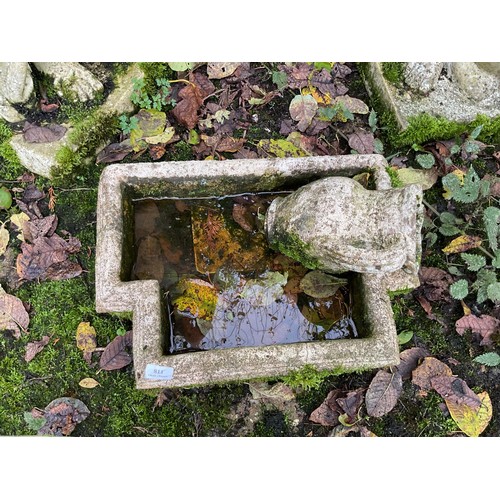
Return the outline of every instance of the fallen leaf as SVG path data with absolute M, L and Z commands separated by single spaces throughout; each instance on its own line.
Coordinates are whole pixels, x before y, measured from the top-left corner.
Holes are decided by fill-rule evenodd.
M 166 152 L 166 149 L 164 145 L 160 144 L 149 145 L 148 150 L 149 154 L 152 160 L 158 160 L 163 157 Z
M 199 120 L 198 111 L 203 102 L 202 94 L 200 89 L 197 85 L 193 84 L 191 85 L 187 85 L 181 89 L 178 95 L 181 100 L 177 104 L 173 110 L 172 114 L 180 124 L 184 126 L 188 129 L 194 129 Z
M 124 335 L 119 335 L 108 344 L 102 354 L 100 360 L 100 369 L 105 370 L 116 370 L 128 365 L 132 362 L 132 356 L 125 350 L 132 346 L 133 331 L 129 331 Z
M 478 334 L 482 339 L 479 345 L 492 345 L 493 343 L 491 338 L 493 334 L 500 333 L 500 320 L 492 316 L 488 315 L 475 316 L 474 314 L 470 314 L 464 316 L 455 322 L 455 327 L 458 334 L 463 335 L 466 330 L 470 330 L 474 333 Z
M 334 295 L 341 286 L 345 286 L 348 282 L 347 279 L 337 277 L 317 270 L 314 270 L 309 272 L 301 279 L 300 284 L 301 289 L 308 295 L 314 298 L 326 298 Z
M 174 127 L 167 127 L 163 132 L 157 135 L 151 136 L 145 138 L 146 143 L 154 145 L 159 144 L 167 144 L 171 142 L 175 135 L 175 131 Z
M 122 160 L 129 154 L 134 150 L 128 139 L 119 143 L 114 143 L 110 144 L 103 149 L 97 156 L 96 161 L 97 164 L 104 163 L 109 163 L 118 162 Z
M 465 252 L 471 249 L 476 248 L 480 246 L 482 242 L 481 238 L 476 236 L 463 235 L 458 237 L 453 240 L 444 248 L 442 250 L 445 254 L 460 253 Z
M 21 245 L 22 253 L 18 255 L 16 265 L 17 272 L 21 280 L 25 280 L 29 281 L 37 279 L 42 280 L 58 280 L 71 278 L 79 275 L 84 271 L 79 264 L 68 260 L 70 255 L 79 252 L 81 245 L 79 240 L 70 236 L 67 241 L 56 234 L 54 234 L 50 237 L 39 237 L 31 244 L 24 241 Z
M 298 121 L 297 128 L 302 132 L 304 132 L 310 124 L 318 109 L 318 105 L 315 99 L 310 95 L 296 95 L 290 103 L 289 108 L 290 114 L 293 120 Z
M 290 401 L 296 398 L 292 389 L 285 384 L 280 382 L 274 384 L 270 384 L 266 382 L 250 382 L 248 385 L 254 399 L 258 400 L 262 399 L 280 403 Z
M 412 382 L 424 390 L 429 390 L 433 388 L 431 380 L 435 377 L 446 376 L 452 376 L 452 371 L 446 364 L 433 357 L 425 357 L 421 364 L 412 372 Z
M 31 143 L 45 143 L 54 142 L 62 138 L 65 134 L 67 130 L 64 126 L 56 124 L 52 124 L 45 126 L 38 126 L 31 123 L 27 121 L 24 127 L 23 132 L 23 137 L 26 142 Z
M 358 418 L 358 412 L 360 407 L 363 402 L 364 394 L 364 389 L 360 388 L 353 391 L 349 391 L 345 397 L 335 399 L 337 403 L 341 408 L 347 417 L 346 423 L 350 425 L 354 424 Z M 343 421 L 342 423 L 346 425 Z
M 353 133 L 348 136 L 348 142 L 350 147 L 355 150 L 360 154 L 373 154 L 375 146 L 373 133 L 366 131 L 362 129 L 356 129 Z
M 431 381 L 432 388 L 441 395 L 444 399 L 458 405 L 466 405 L 472 408 L 477 408 L 480 406 L 481 402 L 477 395 L 469 388 L 466 382 L 456 376 L 438 376 L 432 378 Z
M 344 412 L 340 405 L 337 402 L 337 398 L 342 394 L 341 390 L 336 389 L 329 392 L 327 396 L 320 406 L 311 413 L 309 420 L 315 423 L 325 426 L 336 426 L 339 422 L 338 417 Z
M 83 378 L 79 383 L 80 386 L 84 388 L 90 389 L 94 388 L 99 385 L 101 385 L 95 379 L 91 378 Z
M 377 435 L 364 426 L 359 426 L 358 428 L 360 433 L 360 437 L 377 437 Z
M 254 219 L 252 215 L 249 211 L 246 206 L 240 204 L 234 203 L 232 211 L 232 216 L 236 223 L 243 229 L 248 232 L 254 232 Z
M 215 92 L 216 88 L 214 84 L 210 80 L 207 75 L 200 71 L 190 73 L 189 77 L 189 81 L 195 84 L 200 90 L 202 98 L 204 99 Z
M 358 114 L 369 114 L 370 110 L 366 103 L 357 98 L 353 98 L 347 95 L 336 96 L 332 103 L 333 105 L 340 104 L 346 107 L 351 113 Z
M 365 398 L 366 409 L 369 416 L 380 417 L 388 413 L 394 408 L 397 403 L 402 390 L 402 377 L 398 372 L 390 373 L 383 370 L 379 370 L 370 384 L 367 390 Z
M 431 301 L 444 300 L 449 299 L 449 286 L 454 281 L 452 276 L 444 270 L 433 267 L 422 267 L 419 272 L 419 278 L 421 283 L 421 287 L 426 298 Z
M 479 407 L 475 409 L 463 404 L 457 404 L 451 401 L 445 400 L 447 406 L 451 416 L 458 426 L 467 436 L 474 437 L 478 437 L 487 427 L 492 417 L 493 411 L 490 397 L 488 393 L 485 391 L 477 395 L 481 403 Z
M 18 339 L 21 335 L 21 331 L 26 331 L 30 321 L 29 316 L 21 300 L 14 296 L 0 291 L 0 331 L 8 330 L 13 333 L 14 338 Z
M 44 236 L 51 237 L 54 233 L 58 223 L 57 215 L 53 214 L 52 215 L 39 219 L 35 219 L 27 221 L 23 226 L 25 239 L 30 242 L 34 242 L 36 239 Z
M 258 144 L 258 149 L 263 150 L 264 152 L 280 158 L 289 157 L 301 157 L 308 156 L 308 153 L 302 149 L 297 147 L 291 142 L 284 139 L 261 139 Z
M 90 415 L 90 411 L 84 403 L 78 399 L 67 397 L 63 397 L 54 400 L 46 406 L 44 416 L 46 420 L 45 424 L 38 430 L 38 435 L 68 436 L 72 433 L 78 423 L 83 421 Z
M 245 139 L 241 138 L 236 138 L 228 136 L 222 136 L 218 134 L 213 136 L 209 136 L 202 134 L 201 138 L 205 143 L 208 146 L 212 148 L 216 151 L 223 152 L 236 152 L 241 149 L 244 143 L 245 143 Z
M 3 222 L 0 227 L 0 256 L 2 256 L 5 252 L 7 248 L 10 238 L 10 234 L 6 228 L 5 230 L 5 226 L 6 222 Z
M 423 190 L 430 189 L 436 182 L 438 178 L 438 174 L 436 169 L 432 168 L 427 170 L 408 168 L 401 168 L 396 170 L 395 170 L 400 181 L 403 185 L 416 184 L 421 185 Z
M 242 63 L 220 62 L 208 62 L 207 65 L 207 70 L 208 78 L 213 79 L 221 79 L 226 78 L 232 75 L 240 65 Z
M 17 238 L 21 240 L 21 241 L 25 241 L 24 228 L 25 223 L 29 221 L 30 219 L 28 215 L 23 212 L 19 212 L 21 213 L 13 214 L 10 218 L 11 224 L 15 225 L 14 226 L 14 230 L 19 231 L 20 233 Z
M 25 361 L 30 362 L 48 343 L 51 337 L 47 336 L 43 336 L 41 340 L 32 342 L 29 342 L 26 346 Z
M 428 351 L 426 349 L 418 347 L 414 347 L 405 350 L 400 353 L 400 364 L 395 368 L 401 376 L 403 380 L 410 378 L 413 370 L 417 367 L 419 360 L 429 355 Z
M 89 322 L 80 322 L 77 328 L 76 337 L 77 347 L 81 350 L 88 353 L 94 352 L 97 346 L 96 337 L 96 332 L 95 328 L 91 326 Z
M 55 103 L 50 103 L 45 99 L 41 99 L 40 102 L 40 108 L 42 112 L 47 113 L 51 113 L 59 109 L 59 105 Z

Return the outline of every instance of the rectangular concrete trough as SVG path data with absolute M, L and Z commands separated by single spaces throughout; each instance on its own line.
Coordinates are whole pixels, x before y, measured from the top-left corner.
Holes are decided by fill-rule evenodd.
M 359 334 L 358 338 L 251 347 L 241 347 L 174 354 L 168 354 L 169 317 L 166 304 L 158 282 L 154 280 L 128 281 L 133 256 L 133 211 L 132 200 L 145 197 L 168 197 L 191 198 L 295 188 L 317 179 L 328 176 L 349 176 L 368 171 L 373 173 L 377 190 L 390 188 L 385 159 L 379 155 L 319 156 L 318 157 L 121 164 L 110 165 L 103 171 L 99 186 L 97 215 L 96 286 L 96 310 L 102 313 L 133 312 L 133 356 L 137 389 L 189 386 L 285 375 L 306 365 L 313 365 L 319 370 L 345 369 L 351 371 L 395 365 L 400 362 L 397 335 L 387 290 L 412 284 L 393 276 L 389 285 L 386 276 L 355 275 L 350 284 L 353 301 L 353 318 Z

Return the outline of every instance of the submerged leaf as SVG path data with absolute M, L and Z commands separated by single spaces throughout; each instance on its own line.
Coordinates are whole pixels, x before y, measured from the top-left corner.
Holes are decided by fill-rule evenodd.
M 308 273 L 301 279 L 300 284 L 301 289 L 308 295 L 314 298 L 325 298 L 334 295 L 341 286 L 345 286 L 348 282 L 347 279 L 341 278 L 316 270 L 315 270 Z
M 183 293 L 172 302 L 179 312 L 187 314 L 191 317 L 211 321 L 217 304 L 218 297 L 217 290 L 209 283 L 199 279 L 194 279 L 182 278 L 178 284 L 178 287 Z
M 240 293 L 241 297 L 249 301 L 253 307 L 267 306 L 281 298 L 284 292 L 283 288 L 287 283 L 288 279 L 288 275 L 286 272 L 282 274 L 278 272 L 266 271 L 260 278 L 248 280 Z

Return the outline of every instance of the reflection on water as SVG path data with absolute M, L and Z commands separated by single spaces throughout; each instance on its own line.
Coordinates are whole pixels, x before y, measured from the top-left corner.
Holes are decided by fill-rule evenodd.
M 261 230 L 264 214 L 276 193 L 231 195 L 225 198 L 140 200 L 134 201 L 135 217 L 134 241 L 136 258 L 130 274 L 131 279 L 157 279 L 164 291 L 171 320 L 169 353 L 223 348 L 279 344 L 356 337 L 357 331 L 351 316 L 349 285 L 341 286 L 331 297 L 315 298 L 304 293 L 299 284 L 308 271 L 298 263 L 270 249 Z

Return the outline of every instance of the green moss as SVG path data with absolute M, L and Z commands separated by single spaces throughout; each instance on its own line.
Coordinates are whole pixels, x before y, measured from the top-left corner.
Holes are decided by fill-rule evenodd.
M 385 169 L 389 176 L 391 181 L 391 186 L 394 188 L 399 188 L 404 186 L 403 182 L 400 179 L 398 175 L 396 170 L 388 166 L 386 169 Z
M 381 66 L 382 66 L 382 71 L 386 79 L 392 83 L 396 85 L 400 84 L 403 80 L 404 74 L 404 63 L 400 62 L 383 62 Z
M 293 232 L 289 232 L 274 237 L 274 239 L 270 244 L 271 248 L 299 262 L 307 268 L 313 270 L 318 268 L 319 264 L 318 260 L 310 257 L 309 254 L 309 245 L 305 243 Z
M 312 365 L 306 364 L 301 369 L 292 371 L 287 375 L 283 377 L 283 382 L 293 388 L 300 388 L 307 391 L 313 389 L 318 389 L 321 385 L 324 379 L 332 374 L 332 372 L 328 370 L 318 370 Z
M 173 145 L 172 150 L 168 152 L 166 157 L 167 161 L 187 161 L 195 159 L 191 145 L 184 141 L 179 141 Z
M 107 139 L 119 133 L 119 125 L 117 117 L 113 114 L 105 113 L 97 110 L 76 124 L 69 134 L 69 144 L 63 147 L 57 152 L 56 157 L 57 166 L 54 169 L 54 173 L 53 177 L 55 182 L 61 184 L 66 184 L 74 177 L 78 174 L 83 175 L 88 174 L 88 168 L 92 165 L 94 170 L 91 174 L 96 180 L 101 172 L 92 163 L 92 158 L 94 158 L 96 149 L 104 143 Z
M 0 119 L 0 164 L 1 168 L 0 173 L 0 179 L 9 180 L 14 180 L 21 175 L 26 169 L 22 166 L 16 153 L 12 147 L 11 147 L 9 142 L 13 134 L 13 132 L 4 120 Z
M 370 74 L 368 63 L 359 63 L 358 67 L 370 91 L 371 102 L 372 106 L 377 112 L 381 126 L 381 131 L 385 137 L 384 143 L 390 144 L 393 150 L 414 144 L 423 144 L 431 140 L 443 140 L 456 138 L 465 133 L 470 133 L 481 124 L 483 127 L 478 140 L 492 144 L 500 142 L 500 117 L 492 119 L 484 115 L 477 115 L 476 119 L 470 123 L 453 122 L 441 117 L 436 117 L 424 113 L 408 118 L 408 126 L 405 130 L 401 130 L 392 111 L 388 109 Z
M 175 72 L 169 67 L 167 63 L 161 62 L 144 62 L 139 64 L 139 68 L 143 71 L 144 75 L 145 90 L 148 95 L 153 95 L 157 93 L 158 88 L 156 83 L 156 79 L 160 78 L 164 78 L 170 80 L 177 78 Z

